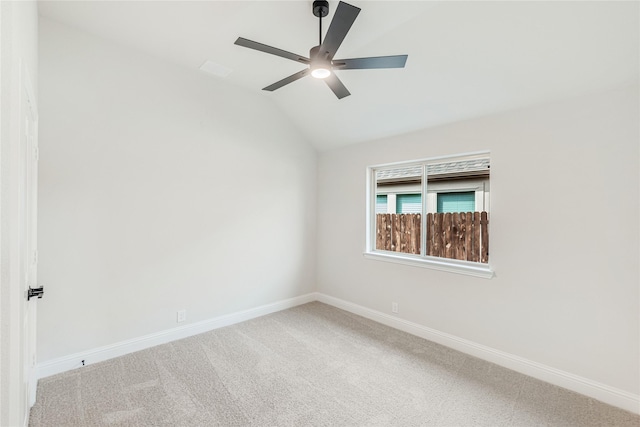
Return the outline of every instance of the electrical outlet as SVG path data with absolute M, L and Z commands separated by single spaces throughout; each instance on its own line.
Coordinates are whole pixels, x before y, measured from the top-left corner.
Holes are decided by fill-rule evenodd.
M 186 310 L 180 310 L 178 311 L 177 312 L 177 321 L 178 323 L 183 322 L 186 320 Z
M 392 307 L 391 309 L 392 313 L 396 313 L 397 315 L 398 311 L 398 303 L 396 302 L 392 302 Z

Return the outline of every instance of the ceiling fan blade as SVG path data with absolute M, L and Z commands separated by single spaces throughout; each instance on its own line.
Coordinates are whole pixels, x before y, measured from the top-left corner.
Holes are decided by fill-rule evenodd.
M 333 68 L 341 70 L 356 69 L 369 69 L 392 68 L 403 68 L 409 55 L 395 55 L 393 56 L 371 57 L 347 59 L 333 60 Z
M 281 80 L 262 89 L 268 91 L 273 91 L 280 88 L 301 78 L 307 75 L 310 71 L 308 68 L 303 70 Z
M 350 93 L 341 81 L 334 73 L 330 73 L 332 74 L 328 77 L 324 79 L 324 80 L 338 98 L 341 99 L 345 97 L 350 95 Z
M 234 44 L 256 50 L 278 56 L 305 64 L 310 64 L 310 59 L 303 56 L 270 46 L 240 37 L 238 37 Z
M 345 37 L 359 13 L 361 9 L 341 1 L 338 6 L 325 36 L 324 40 L 321 45 L 320 52 L 328 52 L 328 59 L 332 59 L 343 41 Z

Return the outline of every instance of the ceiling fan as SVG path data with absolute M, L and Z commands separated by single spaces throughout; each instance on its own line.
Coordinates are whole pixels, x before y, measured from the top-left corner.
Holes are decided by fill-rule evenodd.
M 351 94 L 333 71 L 340 70 L 396 68 L 404 68 L 408 55 L 401 55 L 344 59 L 334 59 L 334 56 L 359 13 L 361 9 L 344 2 L 340 1 L 323 41 L 322 36 L 322 18 L 327 16 L 329 11 L 328 1 L 316 0 L 313 4 L 313 15 L 319 18 L 319 45 L 310 49 L 309 58 L 240 37 L 236 40 L 234 44 L 278 56 L 308 65 L 305 69 L 268 86 L 262 89 L 268 91 L 273 91 L 310 74 L 316 78 L 323 79 L 339 100 Z

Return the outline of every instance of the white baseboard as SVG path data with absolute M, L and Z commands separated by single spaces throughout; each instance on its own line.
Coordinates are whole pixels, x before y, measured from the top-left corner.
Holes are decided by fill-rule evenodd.
M 37 365 L 37 378 L 43 378 L 68 371 L 83 366 L 82 361 L 86 365 L 92 364 L 128 354 L 166 343 L 195 335 L 255 318 L 317 300 L 312 293 L 296 297 L 222 316 L 178 327 L 152 334 L 81 352 L 48 361 Z
M 640 396 L 626 391 L 622 390 L 582 377 L 529 360 L 433 329 L 343 300 L 320 293 L 315 293 L 316 300 L 411 334 L 496 364 L 555 385 L 565 388 L 640 415 Z

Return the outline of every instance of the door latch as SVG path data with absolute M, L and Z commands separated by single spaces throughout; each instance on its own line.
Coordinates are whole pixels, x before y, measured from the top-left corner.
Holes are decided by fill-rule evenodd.
M 43 297 L 44 291 L 43 286 L 41 286 L 37 288 L 33 288 L 29 287 L 27 295 L 27 300 L 29 300 L 32 298 L 36 297 L 40 299 Z

